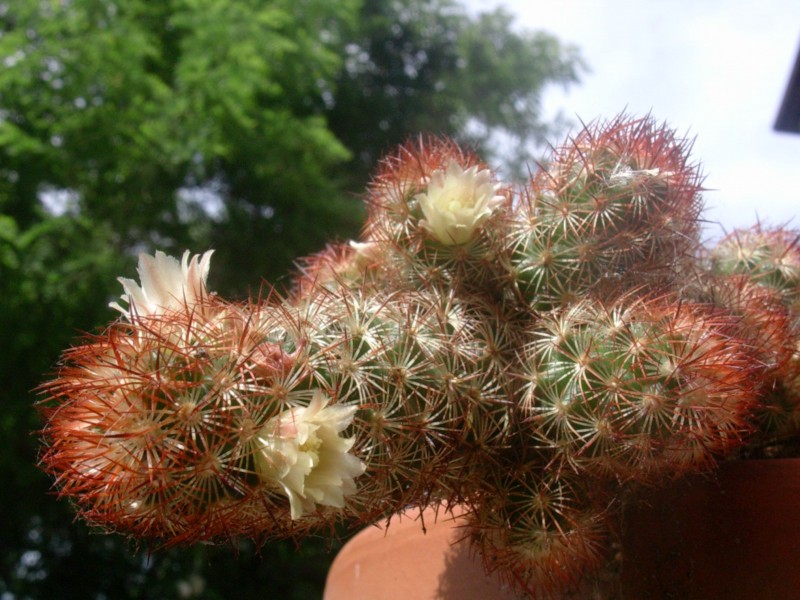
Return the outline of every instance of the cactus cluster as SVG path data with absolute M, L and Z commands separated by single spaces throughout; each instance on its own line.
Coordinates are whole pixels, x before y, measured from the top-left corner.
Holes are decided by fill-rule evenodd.
M 472 538 L 487 565 L 532 598 L 574 591 L 612 559 L 620 501 L 643 484 L 656 485 L 739 456 L 793 453 L 800 428 L 800 242 L 797 231 L 760 226 L 731 233 L 709 250 L 700 244 L 701 173 L 689 160 L 689 143 L 651 118 L 620 118 L 590 125 L 555 151 L 523 186 L 506 185 L 477 157 L 447 140 L 424 138 L 406 144 L 384 160 L 367 191 L 368 218 L 361 240 L 333 245 L 301 261 L 291 294 L 244 303 L 227 302 L 206 288 L 210 254 L 181 262 L 159 253 L 140 258 L 141 285 L 124 279 L 122 316 L 102 333 L 67 351 L 56 377 L 45 385 L 42 467 L 54 475 L 59 492 L 73 500 L 81 517 L 102 528 L 165 544 L 222 541 L 244 535 L 260 541 L 331 530 L 336 523 L 365 524 L 412 506 L 465 504 Z

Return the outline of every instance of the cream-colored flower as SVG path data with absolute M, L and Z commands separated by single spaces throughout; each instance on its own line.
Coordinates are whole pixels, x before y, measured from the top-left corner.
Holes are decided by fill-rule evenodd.
M 125 292 L 120 298 L 129 305 L 126 309 L 116 302 L 109 305 L 119 311 L 130 320 L 134 316 L 150 316 L 185 307 L 192 307 L 207 296 L 206 282 L 213 250 L 190 257 L 188 249 L 184 254 L 181 261 L 160 251 L 156 251 L 155 256 L 140 253 L 138 269 L 141 285 L 128 278 L 118 278 Z
M 438 170 L 432 173 L 425 192 L 415 195 L 425 217 L 419 222 L 433 237 L 443 244 L 450 245 L 463 244 L 472 239 L 475 231 L 494 211 L 503 201 L 504 197 L 496 194 L 500 186 L 492 182 L 490 170 L 479 170 L 477 165 L 464 170 L 456 161 L 451 161 L 446 168 Z
M 309 512 L 313 512 L 318 504 L 340 508 L 344 507 L 344 499 L 356 491 L 354 478 L 362 474 L 366 467 L 362 461 L 348 453 L 354 444 L 354 438 L 344 438 L 340 435 L 352 422 L 356 407 L 328 406 L 328 399 L 323 392 L 317 390 L 308 406 L 289 409 L 271 420 L 262 428 L 258 436 L 259 451 L 256 455 L 256 469 L 260 478 L 265 482 L 281 489 L 289 499 L 292 519 L 297 519 Z

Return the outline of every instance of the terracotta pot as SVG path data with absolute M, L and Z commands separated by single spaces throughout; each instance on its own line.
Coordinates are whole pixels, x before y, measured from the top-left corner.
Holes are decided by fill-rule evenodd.
M 625 598 L 654 599 L 797 600 L 800 595 L 800 459 L 776 459 L 731 462 L 725 464 L 712 476 L 687 478 L 664 490 L 652 490 L 638 505 L 627 509 L 623 523 L 623 589 Z
M 621 530 L 622 598 L 629 600 L 797 600 L 800 593 L 800 458 L 727 462 L 713 475 L 689 477 L 666 488 L 649 490 L 624 511 Z M 428 533 L 424 535 L 417 511 L 393 519 L 388 530 L 382 526 L 370 527 L 354 537 L 337 555 L 328 576 L 323 600 L 513 600 L 516 596 L 496 579 L 485 575 L 479 558 L 471 550 L 458 521 L 440 511 L 438 522 L 432 510 L 422 513 Z
M 328 575 L 323 600 L 513 600 L 517 597 L 496 578 L 486 575 L 480 559 L 471 549 L 458 520 L 440 510 L 437 518 L 433 509 L 426 509 L 422 516 L 427 531 L 423 532 L 422 523 L 416 510 L 393 517 L 388 528 L 383 524 L 365 529 L 349 541 L 335 558 Z

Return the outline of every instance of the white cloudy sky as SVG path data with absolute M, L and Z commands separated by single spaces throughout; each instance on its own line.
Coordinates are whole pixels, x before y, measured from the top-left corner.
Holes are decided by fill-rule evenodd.
M 548 111 L 563 110 L 566 116 L 588 121 L 598 117 L 612 117 L 623 110 L 636 115 L 650 114 L 695 139 L 693 156 L 702 162 L 706 180 L 706 217 L 729 230 L 760 221 L 777 225 L 788 221 L 800 228 L 800 134 L 781 134 L 772 129 L 800 43 L 800 0 L 675 0 L 670 2 L 650 0 L 463 0 L 471 12 L 504 6 L 517 17 L 518 28 L 549 31 L 561 40 L 579 46 L 591 69 L 581 84 L 564 93 L 554 88 L 545 98 Z M 707 232 L 716 238 L 720 227 L 712 225 Z

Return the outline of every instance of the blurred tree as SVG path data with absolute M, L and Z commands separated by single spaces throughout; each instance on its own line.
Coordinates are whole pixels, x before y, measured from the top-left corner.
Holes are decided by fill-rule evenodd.
M 331 229 L 356 228 L 358 219 L 331 177 L 331 167 L 349 154 L 327 127 L 314 99 L 323 93 L 323 82 L 333 79 L 340 65 L 341 32 L 355 17 L 355 1 L 295 0 L 175 0 L 74 0 L 70 2 L 17 0 L 2 5 L 0 51 L 5 67 L 0 73 L 0 159 L 6 192 L 2 211 L 15 215 L 21 228 L 33 222 L 40 200 L 67 195 L 82 216 L 113 224 L 119 251 L 157 245 L 173 251 L 194 244 L 218 243 L 217 272 L 226 274 L 223 286 L 242 292 L 241 272 L 275 276 L 292 264 L 287 245 L 273 242 L 288 237 L 306 253 L 320 246 Z
M 361 189 L 380 153 L 417 132 L 448 134 L 487 150 L 500 135 L 515 148 L 506 158 L 512 170 L 549 128 L 539 117 L 541 92 L 550 83 L 574 83 L 583 65 L 575 50 L 546 35 L 513 32 L 510 16 L 500 11 L 472 18 L 450 0 L 171 0 L 0 0 L 0 404 L 0 429 L 5 449 L 0 455 L 0 595 L 4 598 L 318 598 L 330 556 L 328 546 L 271 544 L 257 551 L 249 541 L 238 542 L 235 548 L 199 548 L 137 553 L 120 537 L 94 535 L 83 523 L 73 523 L 69 505 L 46 493 L 52 483 L 35 468 L 37 419 L 32 391 L 74 337 L 113 317 L 106 303 L 119 292 L 115 274 L 133 275 L 135 252 L 157 247 L 178 255 L 185 248 L 216 248 L 211 286 L 227 296 L 242 296 L 263 277 L 279 284 L 295 258 L 320 248 L 328 238 L 355 236 L 363 218 L 352 192 Z
M 456 3 L 445 0 L 363 0 L 358 28 L 346 39 L 344 68 L 339 71 L 334 84 L 335 93 L 329 100 L 327 115 L 332 130 L 355 155 L 349 166 L 355 189 L 362 187 L 379 157 L 392 147 L 421 132 L 450 136 L 465 145 L 474 147 L 482 156 L 506 167 L 509 178 L 527 175 L 525 164 L 531 162 L 537 145 L 556 132 L 559 123 L 545 122 L 541 115 L 542 92 L 551 84 L 574 84 L 585 67 L 576 47 L 565 45 L 547 33 L 514 32 L 512 15 L 501 9 L 471 18 Z

